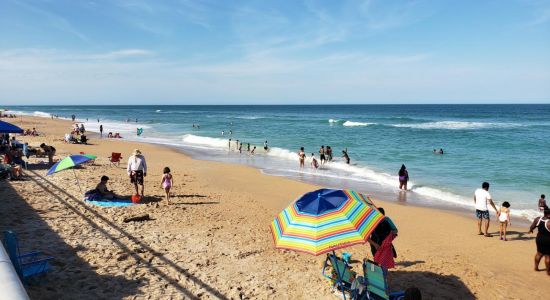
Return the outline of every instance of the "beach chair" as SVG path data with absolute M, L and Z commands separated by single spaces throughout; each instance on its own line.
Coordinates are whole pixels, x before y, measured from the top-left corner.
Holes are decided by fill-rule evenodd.
M 371 260 L 363 259 L 363 270 L 365 281 L 366 286 L 367 294 L 365 299 L 382 300 L 400 300 L 404 299 L 404 292 L 396 292 L 390 293 L 387 282 L 387 270 Z
M 111 165 L 115 165 L 115 163 L 118 167 L 120 164 L 120 162 L 122 158 L 121 153 L 116 153 L 114 151 L 110 157 L 107 157 L 110 159 L 110 163 Z
M 351 288 L 352 284 L 356 277 L 356 273 L 352 271 L 349 265 L 344 261 L 342 259 L 331 253 L 328 253 L 322 269 L 322 275 L 326 278 L 332 281 L 337 289 L 341 292 L 345 300 L 346 298 L 345 292 L 351 293 Z M 327 273 L 329 269 L 330 269 L 330 273 Z M 328 268 L 330 264 L 331 268 L 329 268 Z
M 11 231 L 4 231 L 4 244 L 13 265 L 18 275 L 23 283 L 28 283 L 28 279 L 46 273 L 50 268 L 49 260 L 53 259 L 53 257 L 43 255 L 43 253 L 38 251 L 28 252 L 30 253 L 21 254 L 17 238 L 15 233 Z

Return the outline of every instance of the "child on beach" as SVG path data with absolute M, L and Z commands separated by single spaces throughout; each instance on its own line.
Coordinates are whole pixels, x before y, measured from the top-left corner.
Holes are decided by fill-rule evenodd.
M 498 218 L 500 223 L 500 240 L 507 241 L 506 235 L 507 225 L 511 225 L 510 218 L 510 203 L 506 201 L 502 204 L 499 214 Z
M 169 167 L 165 167 L 163 171 L 163 174 L 161 183 L 161 187 L 165 190 L 166 194 L 166 197 L 168 205 L 170 205 L 171 204 L 170 199 L 170 190 L 173 184 L 173 178 L 170 172 L 171 172 Z
M 318 163 L 314 155 L 314 153 L 312 153 L 312 160 L 311 164 L 313 168 L 314 167 L 316 170 L 319 166 Z

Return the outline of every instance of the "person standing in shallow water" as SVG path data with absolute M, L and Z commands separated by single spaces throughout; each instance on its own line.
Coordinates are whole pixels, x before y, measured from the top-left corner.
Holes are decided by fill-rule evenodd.
M 305 155 L 304 147 L 301 147 L 299 152 L 298 154 L 299 158 L 299 162 L 300 168 L 303 168 L 304 166 L 306 154 Z
M 403 163 L 398 173 L 399 179 L 399 188 L 403 190 L 407 190 L 407 184 L 409 180 L 409 175 L 405 165 Z

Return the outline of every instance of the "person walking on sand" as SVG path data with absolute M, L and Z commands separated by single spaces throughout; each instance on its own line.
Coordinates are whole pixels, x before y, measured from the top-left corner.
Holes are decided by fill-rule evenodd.
M 486 237 L 492 237 L 488 232 L 490 221 L 490 217 L 488 208 L 488 204 L 490 204 L 498 215 L 500 214 L 497 209 L 489 192 L 488 191 L 490 186 L 488 182 L 482 182 L 482 188 L 477 189 L 474 194 L 474 200 L 476 211 L 477 222 L 478 230 L 478 235 L 483 235 Z M 485 222 L 484 230 L 485 228 L 485 233 L 483 233 L 481 228 L 482 222 L 484 218 Z
M 100 132 L 100 138 L 102 138 L 103 130 L 103 128 L 102 123 L 99 128 Z
M 301 147 L 299 152 L 298 154 L 299 158 L 299 162 L 300 168 L 303 168 L 304 166 L 306 154 L 305 155 L 304 147 Z
M 399 189 L 403 190 L 407 190 L 407 184 L 409 180 L 409 175 L 405 165 L 403 163 L 398 173 L 399 179 Z
M 544 210 L 548 209 L 548 207 L 545 199 L 545 195 L 543 194 L 542 194 L 538 202 L 538 206 L 539 210 L 541 213 L 541 215 L 544 215 Z
M 546 273 L 550 276 L 550 217 L 550 209 L 546 209 L 544 212 L 544 216 L 535 218 L 535 219 L 530 227 L 529 233 L 533 233 L 534 229 L 537 227 L 538 231 L 536 239 L 537 252 L 534 259 L 534 271 L 542 271 L 538 267 L 543 256 L 545 259 Z
M 138 191 L 138 185 L 141 185 L 141 191 L 141 196 L 144 196 L 144 177 L 146 177 L 147 171 L 147 167 L 146 162 L 144 157 L 139 149 L 135 149 L 130 157 L 129 156 L 127 167 L 127 173 L 130 178 L 131 182 L 134 186 L 137 195 L 140 195 Z
M 170 190 L 173 185 L 173 178 L 170 172 L 171 172 L 169 167 L 165 167 L 163 170 L 163 174 L 161 182 L 161 187 L 165 190 L 167 203 L 169 205 L 171 204 L 170 199 Z
M 506 233 L 508 225 L 512 226 L 511 225 L 510 216 L 510 203 L 506 201 L 502 203 L 502 205 L 500 210 L 498 219 L 500 224 L 499 232 L 500 240 L 507 241 Z

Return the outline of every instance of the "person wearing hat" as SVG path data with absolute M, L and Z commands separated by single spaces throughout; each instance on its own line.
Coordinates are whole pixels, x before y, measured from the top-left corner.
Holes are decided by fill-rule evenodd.
M 136 194 L 143 196 L 144 194 L 144 178 L 147 173 L 147 167 L 146 162 L 144 157 L 139 149 L 135 149 L 132 154 L 128 159 L 127 172 L 132 184 L 134 184 L 135 188 Z M 141 195 L 138 191 L 138 185 L 141 185 Z
M 104 176 L 101 177 L 101 180 L 96 187 L 96 189 L 101 195 L 103 200 L 104 199 L 115 199 L 120 197 L 115 194 L 115 193 L 107 188 L 107 183 L 109 179 L 109 177 L 104 175 Z

